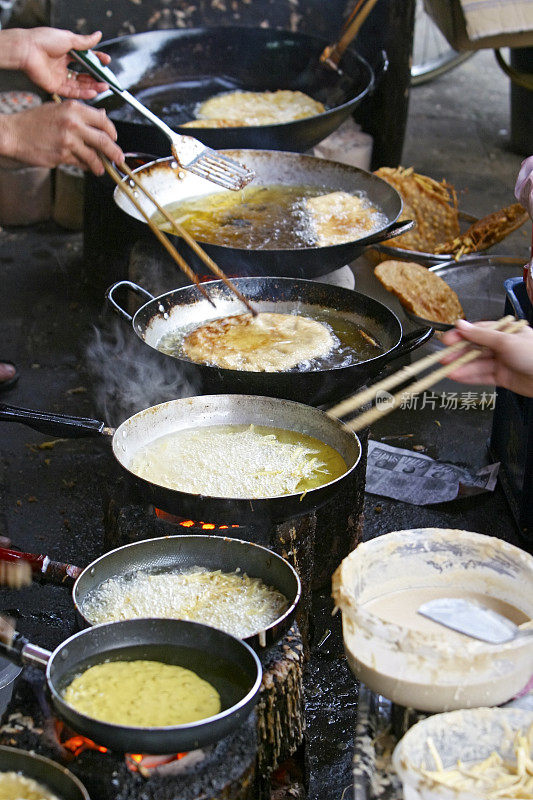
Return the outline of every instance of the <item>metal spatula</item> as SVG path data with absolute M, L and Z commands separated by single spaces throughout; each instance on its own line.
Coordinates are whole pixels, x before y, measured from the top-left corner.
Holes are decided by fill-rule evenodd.
M 141 113 L 162 131 L 170 140 L 172 153 L 180 165 L 185 169 L 207 180 L 231 190 L 238 190 L 244 188 L 255 176 L 254 172 L 238 162 L 208 147 L 193 137 L 177 134 L 130 93 L 122 88 L 117 78 L 109 68 L 102 65 L 97 56 L 91 51 L 70 50 L 70 55 L 85 67 L 87 71 L 99 80 L 107 82 L 113 92 Z
M 425 603 L 418 608 L 418 613 L 444 626 L 476 639 L 495 644 L 502 644 L 516 639 L 533 637 L 533 628 L 525 629 L 520 628 L 510 620 L 498 613 L 480 604 L 461 598 L 440 598 Z

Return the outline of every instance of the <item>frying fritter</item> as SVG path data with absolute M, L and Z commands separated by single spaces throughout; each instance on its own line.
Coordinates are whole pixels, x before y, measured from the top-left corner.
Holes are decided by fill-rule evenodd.
M 439 276 L 431 272 L 425 267 L 414 262 L 387 260 L 379 264 L 375 269 L 375 275 L 386 288 L 398 297 L 402 305 L 408 310 L 420 317 L 432 321 L 453 324 L 460 318 L 464 318 L 464 313 L 458 297 L 454 290 Z
M 196 112 L 198 119 L 186 123 L 186 127 L 225 127 L 258 126 L 283 123 L 313 116 L 325 111 L 324 105 L 301 91 L 285 90 L 254 92 L 235 91 L 222 93 L 208 99 L 197 108 Z
M 326 246 L 340 244 L 362 238 L 369 235 L 381 227 L 385 227 L 387 223 L 387 217 L 370 203 L 368 199 L 352 195 L 344 191 L 338 191 L 306 199 L 305 206 L 318 246 Z
M 198 363 L 214 364 L 222 368 L 260 372 L 272 372 L 288 370 L 302 362 L 325 355 L 331 350 L 335 341 L 326 326 L 319 322 L 302 316 L 272 313 L 260 313 L 254 318 L 250 313 L 216 319 L 197 328 L 184 338 L 183 350 L 187 357 Z

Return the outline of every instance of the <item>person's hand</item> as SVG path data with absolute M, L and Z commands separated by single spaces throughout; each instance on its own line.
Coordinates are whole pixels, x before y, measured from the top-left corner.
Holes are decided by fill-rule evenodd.
M 69 99 L 61 104 L 49 103 L 24 111 L 0 117 L 0 153 L 36 166 L 54 167 L 60 164 L 69 164 L 92 170 L 97 175 L 101 175 L 105 170 L 96 150 L 100 151 L 113 161 L 119 164 L 124 160 L 123 153 L 116 143 L 117 134 L 114 126 L 102 109 L 97 109 Z
M 530 217 L 533 219 L 533 155 L 523 161 L 517 177 L 514 193 L 516 198 L 524 207 L 528 212 Z
M 444 344 L 451 345 L 462 339 L 487 348 L 482 356 L 452 372 L 448 377 L 461 383 L 497 385 L 526 396 L 533 397 L 533 330 L 527 327 L 515 334 L 511 334 L 488 329 L 489 322 L 469 323 L 464 320 L 458 320 L 455 330 L 448 332 L 441 337 Z M 442 362 L 449 363 L 457 356 L 443 357 Z
M 0 32 L 0 45 L 4 52 L 2 60 L 5 66 L 21 69 L 38 86 L 51 93 L 57 93 L 65 98 L 84 99 L 91 99 L 108 88 L 107 83 L 97 81 L 87 73 L 79 73 L 69 70 L 68 66 L 73 60 L 69 53 L 71 49 L 85 50 L 94 48 L 101 39 L 101 32 L 96 32 L 90 35 L 79 35 L 69 31 L 46 27 L 38 27 L 30 29 L 10 29 Z M 107 65 L 111 59 L 109 55 L 95 51 L 102 64 Z

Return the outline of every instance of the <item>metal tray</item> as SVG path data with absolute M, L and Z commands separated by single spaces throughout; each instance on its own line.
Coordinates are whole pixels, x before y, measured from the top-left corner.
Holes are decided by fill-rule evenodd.
M 425 713 L 397 706 L 385 698 L 372 692 L 364 685 L 360 683 L 356 720 L 353 759 L 353 800 L 404 800 L 401 783 L 391 767 L 391 756 L 396 744 L 412 725 L 430 715 Z M 533 684 L 527 694 L 506 704 L 505 707 L 518 707 L 533 710 Z

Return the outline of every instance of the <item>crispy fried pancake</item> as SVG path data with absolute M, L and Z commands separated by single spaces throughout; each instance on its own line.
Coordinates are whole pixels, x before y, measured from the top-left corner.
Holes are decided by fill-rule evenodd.
M 382 225 L 386 225 L 387 221 L 386 217 L 366 200 L 343 191 L 337 191 L 320 196 L 306 199 L 305 204 L 316 239 L 319 246 L 334 245 L 356 240 L 370 234 Z
M 515 203 L 490 214 L 478 220 L 471 225 L 466 232 L 450 241 L 438 246 L 435 250 L 436 253 L 453 253 L 457 258 L 466 253 L 486 249 L 501 241 L 530 218 L 528 213 L 520 203 Z
M 375 275 L 386 288 L 398 297 L 402 305 L 417 316 L 432 321 L 453 324 L 458 319 L 464 317 L 464 313 L 457 295 L 443 279 L 417 263 L 392 260 L 388 260 L 379 264 L 375 269 Z
M 250 313 L 216 319 L 197 328 L 185 337 L 183 344 L 184 353 L 194 362 L 213 364 L 223 368 L 248 371 L 265 372 L 285 371 L 302 362 L 327 354 L 334 345 L 333 336 L 323 324 L 302 316 L 271 313 L 260 313 L 254 318 Z
M 388 246 L 434 253 L 437 246 L 458 236 L 460 231 L 456 196 L 453 187 L 444 181 L 438 182 L 426 176 L 418 174 L 411 168 L 396 168 L 382 167 L 374 173 L 392 185 L 402 197 L 403 207 L 399 220 L 415 220 L 417 226 L 409 232 L 382 243 Z
M 253 92 L 234 91 L 223 93 L 210 98 L 200 105 L 196 111 L 198 119 L 185 124 L 188 127 L 210 127 L 255 126 L 283 123 L 313 116 L 325 111 L 324 105 L 300 91 L 284 90 L 277 91 Z M 212 125 L 204 124 L 208 119 Z M 197 125 L 198 120 L 201 124 Z

